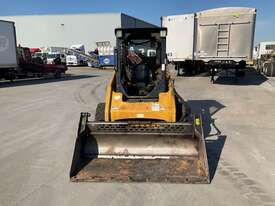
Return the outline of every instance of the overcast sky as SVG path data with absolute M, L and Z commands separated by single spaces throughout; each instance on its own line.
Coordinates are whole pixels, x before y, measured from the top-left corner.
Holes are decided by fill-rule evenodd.
M 145 20 L 155 24 L 160 25 L 160 17 L 169 15 L 193 13 L 194 12 L 212 8 L 232 6 L 237 7 L 252 7 L 257 8 L 257 17 L 256 30 L 255 43 L 262 41 L 275 40 L 275 0 L 188 0 L 140 0 L 73 0 L 8 0 L 0 0 L 1 9 L 0 10 L 0 16 L 9 15 L 20 15 L 43 14 L 81 13 L 104 12 L 122 12 Z

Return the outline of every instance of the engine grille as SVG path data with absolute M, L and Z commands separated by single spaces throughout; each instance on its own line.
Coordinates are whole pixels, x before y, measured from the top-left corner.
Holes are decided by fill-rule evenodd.
M 150 123 L 130 122 L 132 123 L 124 122 L 114 122 L 110 123 L 104 122 L 88 122 L 87 125 L 90 130 L 93 134 L 99 134 L 116 133 L 121 134 L 125 133 L 130 134 L 128 133 L 135 134 L 139 134 L 143 133 L 148 134 L 153 134 L 164 135 L 171 134 L 175 135 L 176 134 L 180 135 L 184 134 L 189 135 L 193 135 L 194 132 L 193 125 L 189 123 Z

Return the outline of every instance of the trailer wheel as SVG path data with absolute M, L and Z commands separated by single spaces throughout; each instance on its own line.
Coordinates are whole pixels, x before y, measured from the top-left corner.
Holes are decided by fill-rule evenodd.
M 178 68 L 178 72 L 177 75 L 179 76 L 183 76 L 184 74 L 184 68 Z
M 11 71 L 12 72 L 8 72 L 5 76 L 4 79 L 6 80 L 10 80 L 12 83 L 15 78 L 16 80 L 16 76 L 17 77 L 15 73 Z
M 244 60 L 240 61 L 238 65 L 237 66 L 235 73 L 236 77 L 244 77 L 245 76 L 246 62 L 247 61 L 242 61 Z
M 95 121 L 104 121 L 105 119 L 105 103 L 99 103 L 97 106 L 95 116 Z
M 215 83 L 215 77 L 218 72 L 219 71 L 215 68 L 210 68 L 209 72 L 210 70 L 210 78 L 211 76 L 210 80 L 214 85 Z
M 37 73 L 37 77 L 42 78 L 43 77 L 43 73 L 39 73 L 38 75 Z
M 61 72 L 59 71 L 57 71 L 54 75 L 55 78 L 57 79 L 61 78 Z
M 191 71 L 192 75 L 196 75 L 200 73 L 199 71 L 200 71 L 199 65 L 194 65 L 191 67 L 193 67 Z
M 245 69 L 246 67 L 246 61 L 243 60 L 239 62 L 239 68 L 241 69 Z

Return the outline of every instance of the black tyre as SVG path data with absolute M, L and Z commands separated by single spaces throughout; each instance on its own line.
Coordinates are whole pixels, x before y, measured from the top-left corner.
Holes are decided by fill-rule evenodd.
M 182 68 L 178 68 L 178 72 L 177 75 L 179 76 L 183 76 L 184 74 L 184 69 Z
M 97 105 L 95 117 L 95 121 L 104 121 L 105 119 L 105 103 L 100 103 Z
M 55 78 L 57 79 L 61 78 L 61 72 L 59 71 L 57 71 L 54 75 Z
M 245 69 L 246 67 L 246 61 L 243 61 L 243 60 L 239 62 L 239 68 L 241 69 Z

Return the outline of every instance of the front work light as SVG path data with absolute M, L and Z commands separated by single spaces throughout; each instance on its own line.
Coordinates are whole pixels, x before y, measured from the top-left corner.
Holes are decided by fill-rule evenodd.
M 160 33 L 160 37 L 166 37 L 167 35 L 167 30 L 165 29 L 166 30 L 161 30 Z
M 118 38 L 122 38 L 122 31 L 120 30 L 116 30 L 116 37 Z

